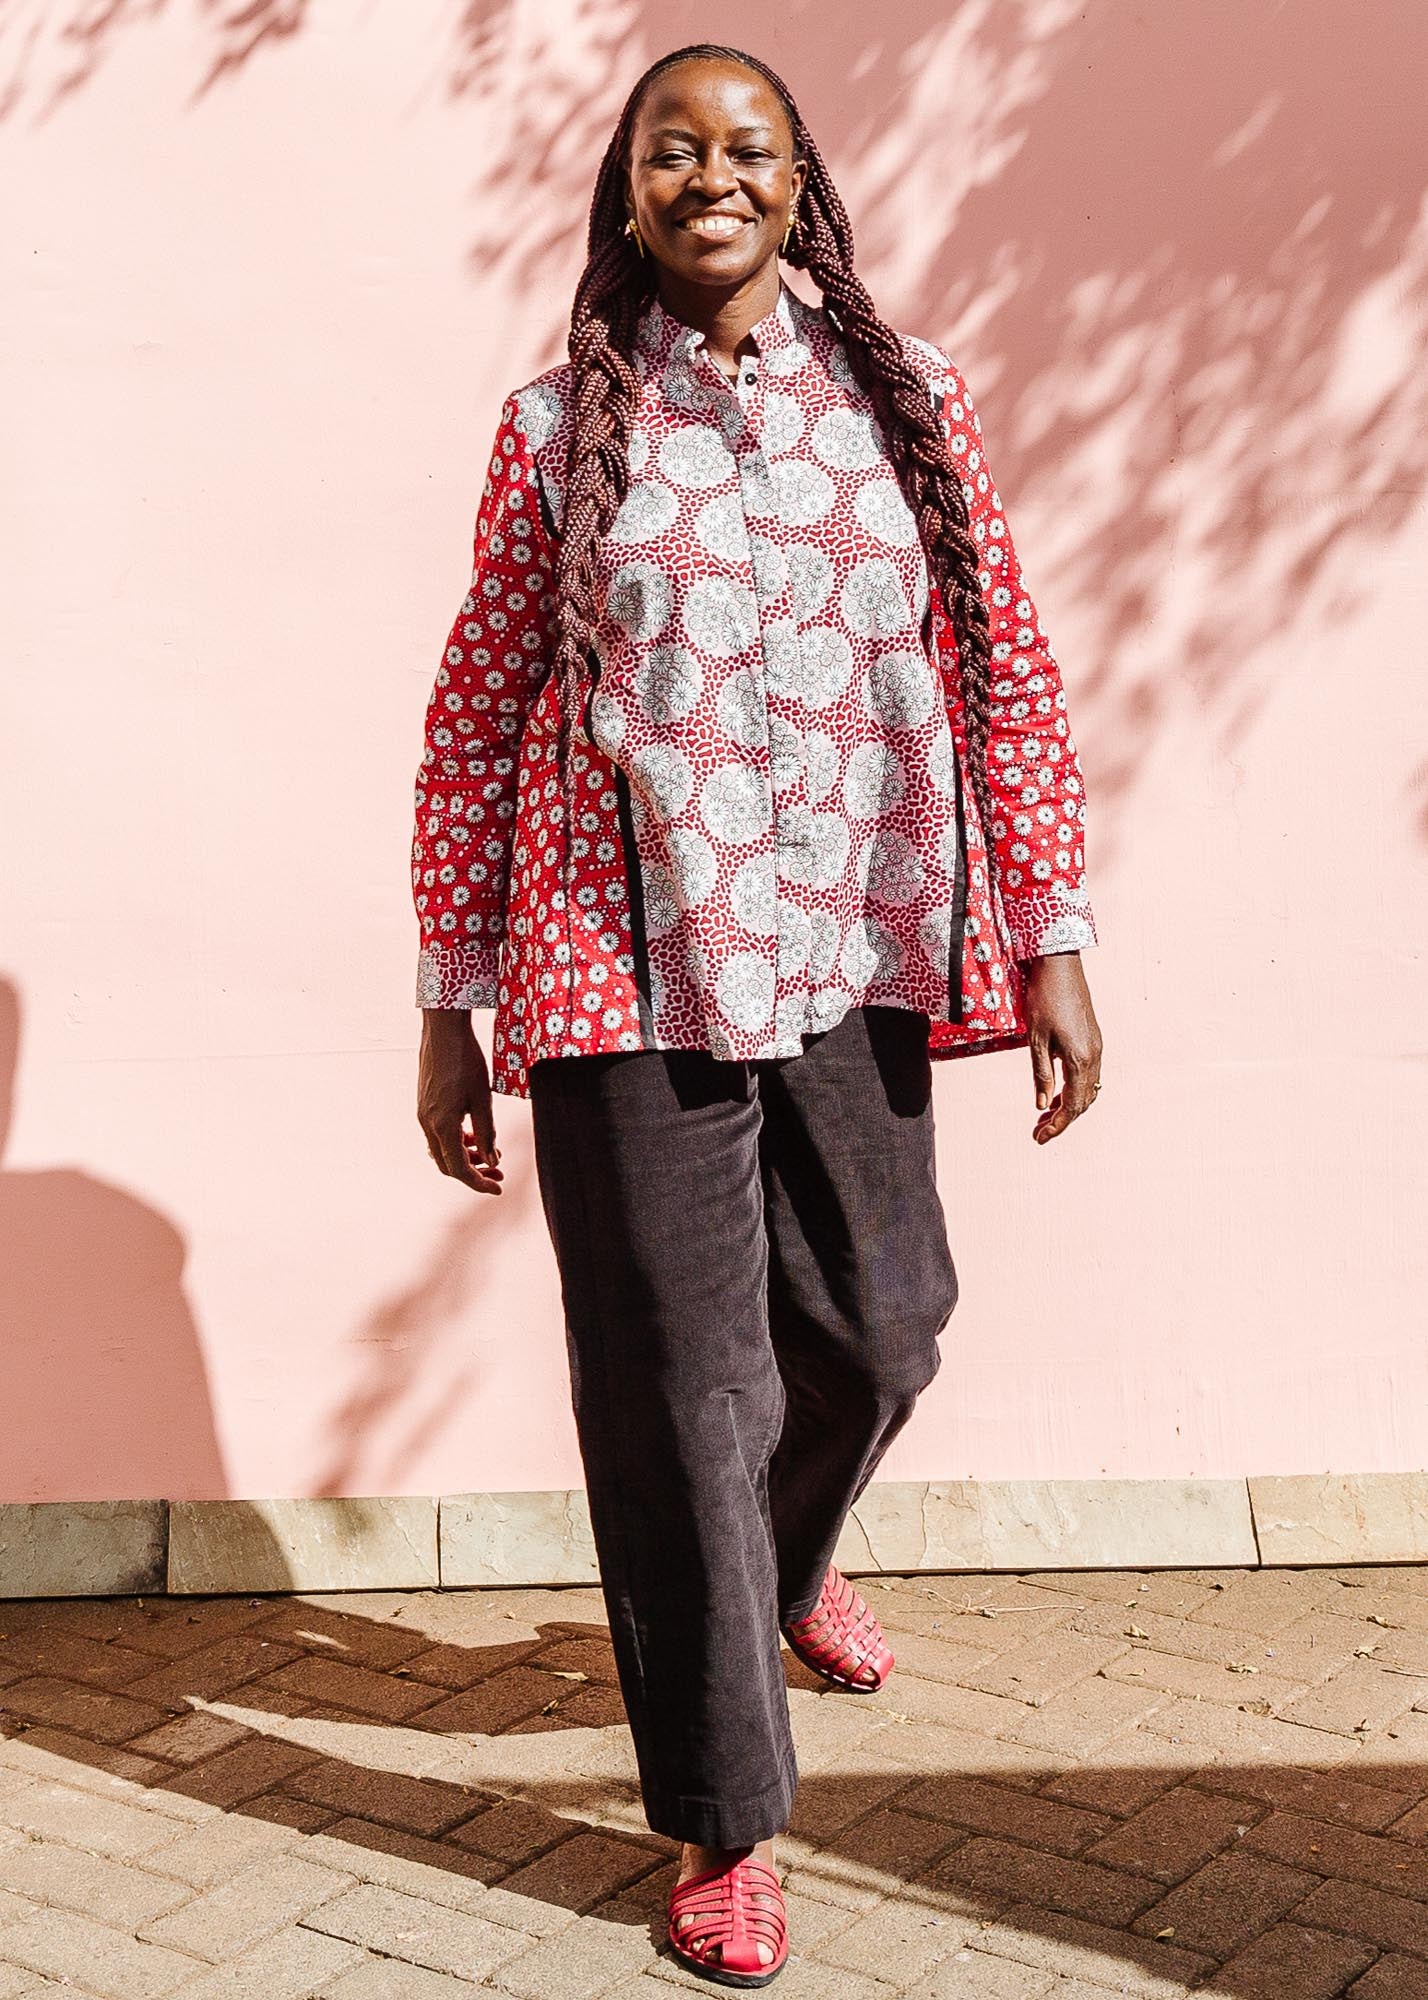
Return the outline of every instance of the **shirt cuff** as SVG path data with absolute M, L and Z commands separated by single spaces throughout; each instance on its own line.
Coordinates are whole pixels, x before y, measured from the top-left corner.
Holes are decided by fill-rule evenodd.
M 496 1007 L 499 978 L 499 945 L 462 942 L 447 946 L 429 945 L 420 950 L 416 988 L 416 1006 L 423 1008 L 471 1009 Z
M 1016 958 L 1022 961 L 1058 953 L 1093 948 L 1098 942 L 1092 909 L 1085 889 L 1072 889 L 1058 882 L 1042 887 L 1003 893 L 1003 905 Z

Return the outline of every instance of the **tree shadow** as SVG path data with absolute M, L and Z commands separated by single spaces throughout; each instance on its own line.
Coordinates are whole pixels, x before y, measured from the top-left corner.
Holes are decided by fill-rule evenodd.
M 253 1845 L 299 1846 L 308 1860 L 535 1935 L 550 1934 L 552 1913 L 591 1913 L 644 1934 L 635 1957 L 661 1948 L 675 1846 L 645 1829 L 598 1591 L 523 1590 L 504 1592 L 12 1603 L 0 1615 L 0 1762 L 34 1792 L 7 1792 L 6 1822 L 45 1834 L 49 1784 L 141 1797 L 197 1824 L 205 1806 L 254 1822 Z M 1428 1772 L 1413 1746 L 1302 1728 L 1303 1761 L 1286 1762 L 1272 1701 L 1226 1697 L 1214 1729 L 1157 1723 L 1072 1756 L 937 1723 L 952 1690 L 921 1683 L 873 1703 L 825 1690 L 792 1661 L 788 1670 L 803 1781 L 782 1858 L 805 1937 L 819 1905 L 820 1959 L 855 1971 L 876 1942 L 853 1930 L 857 1917 L 893 1897 L 904 1969 L 976 1953 L 1119 1988 L 1126 1975 L 1243 2000 L 1298 1999 L 1290 1959 L 1277 1986 L 1260 1937 L 1286 1922 L 1338 1957 L 1347 1986 L 1428 1899 L 1422 1811 Z M 975 1618 L 998 1579 L 923 1578 L 930 1611 Z M 144 1867 L 196 1882 L 177 1860 L 190 1836 L 180 1824 Z M 0 1858 L 0 1882 L 24 1895 L 29 1859 Z M 939 1621 L 903 1618 L 914 1633 Z
M 0 120 L 17 112 L 28 99 L 37 124 L 45 122 L 94 79 L 123 33 L 175 16 L 183 9 L 169 0 L 10 0 L 0 11 Z M 306 21 L 310 0 L 189 0 L 189 11 L 198 13 L 211 52 L 208 64 L 189 102 L 196 105 L 215 85 L 239 72 L 260 48 L 295 37 Z
M 225 1488 L 225 1467 L 214 1425 L 206 1364 L 184 1278 L 185 1240 L 168 1219 L 131 1193 L 72 1167 L 0 1171 L 0 1327 L 3 1331 L 4 1421 L 0 1428 L 0 1498 L 25 1501 L 60 1493 L 69 1501 L 209 1495 Z M 10 1127 L 21 1038 L 21 1000 L 15 984 L 0 977 L 0 1159 Z M 133 1491 L 137 1467 L 152 1480 L 162 1467 L 162 1493 Z
M 460 1414 L 474 1382 L 479 1326 L 472 1320 L 472 1305 L 480 1296 L 480 1266 L 491 1245 L 524 1224 L 535 1201 L 535 1178 L 528 1139 L 504 1138 L 505 1190 L 497 1200 L 473 1197 L 470 1209 L 452 1219 L 434 1242 L 418 1275 L 367 1314 L 352 1339 L 362 1356 L 353 1381 L 327 1422 L 328 1453 L 309 1487 L 314 1496 L 325 1497 L 361 1492 L 403 1492 L 408 1474 Z
M 21 1047 L 22 1005 L 17 985 L 0 975 L 0 1359 L 4 1380 L 4 1421 L 0 1428 L 0 1502 L 215 1499 L 228 1495 L 232 1483 L 217 1432 L 202 1341 L 185 1280 L 186 1243 L 174 1223 L 136 1195 L 77 1168 L 6 1169 L 3 1164 L 12 1123 Z M 469 1312 L 490 1230 L 519 1221 L 535 1199 L 534 1181 L 518 1139 L 506 1146 L 513 1177 L 498 1217 L 489 1206 L 455 1217 L 437 1238 L 415 1279 L 366 1315 L 353 1339 L 361 1358 L 349 1387 L 326 1421 L 327 1454 L 309 1488 L 312 1499 L 350 1496 L 375 1456 L 380 1462 L 363 1492 L 401 1493 L 408 1470 L 461 1410 L 474 1378 Z M 250 1508 L 243 1518 L 244 1549 L 273 1589 L 288 1587 L 291 1566 L 260 1514 Z
M 845 194 L 858 234 L 860 268 L 889 318 L 951 347 L 982 406 L 992 461 L 1053 634 L 1075 628 L 1064 663 L 1094 796 L 1105 804 L 1095 844 L 1110 859 L 1158 743 L 1177 729 L 1207 732 L 1223 753 L 1261 716 L 1289 642 L 1345 625 L 1373 584 L 1375 552 L 1404 525 L 1423 491 L 1428 443 L 1428 231 L 1417 82 L 1428 53 L 1428 22 L 1389 0 L 1363 0 L 1348 33 L 1335 10 L 1258 11 L 1215 0 L 1197 8 L 1080 7 L 1071 0 L 909 0 L 883 23 L 849 0 L 793 0 L 775 17 L 753 0 L 729 0 L 716 26 L 645 0 L 576 0 L 558 10 L 504 0 L 471 0 L 456 14 L 439 72 L 474 120 L 470 276 L 497 319 L 533 313 L 536 336 L 521 379 L 561 358 L 596 164 L 633 76 L 680 37 L 709 32 L 768 57 L 789 79 Z M 36 100 L 48 115 L 90 79 L 123 33 L 172 13 L 177 0 L 14 0 L 0 20 L 0 105 Z M 255 53 L 301 32 L 308 0 L 199 0 L 208 60 L 197 93 L 238 78 Z
M 889 318 L 950 346 L 977 395 L 1013 527 L 1036 512 L 1023 552 L 1032 589 L 1076 620 L 1078 656 L 1065 664 L 1096 795 L 1113 809 L 1130 797 L 1159 740 L 1177 720 L 1235 746 L 1270 697 L 1269 645 L 1351 618 L 1372 578 L 1367 561 L 1418 504 L 1428 453 L 1428 247 L 1417 91 L 1428 31 L 1388 0 L 1368 0 L 1347 40 L 1331 12 L 1285 22 L 1217 0 L 1195 10 L 910 1 L 883 30 L 860 9 L 794 0 L 775 23 L 753 0 L 730 0 L 717 34 L 783 66 L 856 220 L 860 269 Z M 472 274 L 491 297 L 548 300 L 549 335 L 530 372 L 560 359 L 594 168 L 630 80 L 677 32 L 653 0 L 580 7 L 561 59 L 532 11 L 488 0 L 466 13 L 467 58 L 455 74 L 491 134 L 473 196 Z M 1125 816 L 1112 809 L 1097 838 L 1108 855 Z

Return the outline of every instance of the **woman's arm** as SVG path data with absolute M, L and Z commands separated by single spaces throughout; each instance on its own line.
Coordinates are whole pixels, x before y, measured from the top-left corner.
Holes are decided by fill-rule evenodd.
M 954 463 L 960 470 L 972 531 L 981 555 L 979 574 L 989 612 L 993 663 L 986 771 L 994 807 L 993 824 L 984 830 L 1018 960 L 1093 947 L 1097 940 L 1084 869 L 1084 784 L 1059 667 L 1024 579 L 1000 497 L 987 462 L 980 420 L 961 371 L 938 349 L 946 372 L 933 389 Z
M 542 519 L 530 446 L 513 397 L 503 408 L 478 511 L 470 586 L 452 625 L 427 706 L 423 754 L 415 790 L 415 822 L 411 856 L 413 897 L 422 932 L 416 1001 L 424 1010 L 418 1074 L 418 1116 L 431 1156 L 441 1171 L 479 1192 L 502 1192 L 487 1060 L 471 1028 L 470 1009 L 496 1005 L 519 772 L 519 739 L 555 650 L 554 559 Z
M 943 350 L 935 349 L 937 371 L 931 387 L 954 463 L 958 467 L 980 556 L 979 579 L 989 612 L 993 662 L 986 766 L 993 812 L 984 836 L 1015 953 L 1025 975 L 1025 1006 L 1038 1117 L 1032 1135 L 1039 1144 L 1057 1136 L 1092 1103 L 1099 1087 L 1102 1041 L 1079 953 L 1097 942 L 1084 868 L 1085 791 L 1060 671 L 1026 584 L 986 454 L 979 416 L 961 373 Z M 949 656 L 956 657 L 955 636 L 945 632 Z
M 476 521 L 471 582 L 451 627 L 426 710 L 424 749 L 415 789 L 415 822 L 411 856 L 413 897 L 422 930 L 416 1003 L 427 1009 L 495 1006 L 515 812 L 521 733 L 553 655 L 555 639 L 554 560 L 539 507 L 536 469 L 514 397 L 503 408 Z

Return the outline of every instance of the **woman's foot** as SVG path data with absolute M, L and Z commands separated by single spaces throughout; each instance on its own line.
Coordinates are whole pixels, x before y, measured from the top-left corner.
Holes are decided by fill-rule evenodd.
M 729 1870 L 746 1858 L 774 1870 L 773 1840 L 765 1839 L 750 1847 L 722 1848 L 683 1843 L 675 1888 L 697 1876 Z M 711 1916 L 693 1911 L 672 1916 L 671 1928 L 687 1951 L 696 1953 L 713 1968 L 719 1968 L 724 1960 L 722 1946 L 713 1942 L 703 1949 L 700 1942 L 720 1926 Z M 767 1891 L 754 1887 L 746 1900 L 756 1908 L 767 1912 L 782 1935 L 783 1897 L 772 1887 Z M 755 1945 L 759 1967 L 768 1969 L 784 1954 L 761 1935 Z
M 813 1671 L 835 1685 L 857 1692 L 876 1692 L 884 1686 L 896 1662 L 875 1613 L 847 1577 L 830 1564 L 818 1600 L 810 1614 L 785 1626 L 784 1634 L 796 1656 Z

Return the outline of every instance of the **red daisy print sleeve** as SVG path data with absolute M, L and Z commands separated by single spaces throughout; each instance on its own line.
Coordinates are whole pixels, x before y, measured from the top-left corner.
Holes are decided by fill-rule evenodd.
M 1000 497 L 987 461 L 980 420 L 963 376 L 943 350 L 918 342 L 924 367 L 933 362 L 932 393 L 954 461 L 960 469 L 973 533 L 981 552 L 980 582 L 989 607 L 993 662 L 991 721 L 987 750 L 994 819 L 986 834 L 1015 954 L 1021 960 L 1094 946 L 1098 942 L 1084 872 L 1084 785 L 1059 667 L 1024 581 Z M 957 646 L 948 631 L 947 657 L 955 662 Z
M 535 463 L 513 396 L 503 408 L 478 511 L 470 586 L 453 622 L 426 710 L 424 749 L 416 783 L 412 870 L 413 897 L 422 933 L 416 1003 L 423 1007 L 466 1008 L 496 1005 L 518 781 L 519 746 L 525 722 L 553 658 L 555 639 L 554 558 L 541 512 Z

